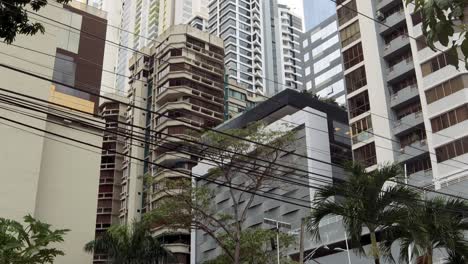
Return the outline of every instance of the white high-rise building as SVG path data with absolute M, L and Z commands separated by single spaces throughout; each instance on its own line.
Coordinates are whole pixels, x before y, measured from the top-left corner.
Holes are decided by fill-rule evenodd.
M 132 50 L 138 50 L 146 46 L 150 41 L 158 36 L 158 27 L 160 12 L 160 0 L 122 0 L 122 4 L 121 27 L 119 43 L 120 45 L 117 66 L 116 88 L 120 91 L 128 91 L 128 78 L 125 76 L 130 76 L 130 72 L 128 69 L 130 58 L 136 53 Z
M 302 20 L 298 15 L 294 14 L 288 6 L 279 4 L 277 0 L 268 0 L 263 2 L 263 28 L 265 39 L 264 43 L 265 61 L 265 84 L 268 96 L 271 96 L 287 88 L 298 90 L 302 90 L 301 76 L 300 71 L 300 46 L 299 39 L 302 33 Z
M 250 91 L 265 94 L 266 92 L 264 82 L 265 74 L 263 44 L 264 39 L 263 30 L 262 8 L 260 0 L 253 0 L 249 1 L 241 0 L 212 0 L 209 4 L 209 15 L 208 28 L 209 32 L 220 37 L 224 40 L 225 50 L 225 65 L 229 78 L 247 87 Z

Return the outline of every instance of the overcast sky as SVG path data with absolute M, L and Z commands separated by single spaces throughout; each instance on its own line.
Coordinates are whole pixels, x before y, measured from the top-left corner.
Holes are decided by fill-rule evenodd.
M 301 17 L 303 17 L 303 1 L 305 0 L 279 0 L 279 3 L 287 5 L 291 7 L 294 13 L 295 13 Z

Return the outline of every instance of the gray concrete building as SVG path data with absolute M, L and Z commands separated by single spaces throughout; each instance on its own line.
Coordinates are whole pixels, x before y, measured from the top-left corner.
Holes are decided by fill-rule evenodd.
M 331 182 L 343 177 L 343 171 L 339 167 L 330 165 L 331 163 L 342 164 L 343 160 L 351 159 L 350 140 L 349 133 L 347 129 L 347 113 L 338 106 L 322 102 L 314 98 L 310 95 L 287 89 L 261 103 L 254 108 L 220 125 L 217 129 L 224 131 L 231 129 L 244 127 L 252 122 L 261 121 L 268 125 L 266 129 L 274 129 L 286 124 L 289 129 L 297 131 L 296 139 L 290 147 L 296 153 L 310 158 L 299 157 L 294 155 L 285 155 L 277 161 L 281 164 L 292 164 L 303 171 L 296 174 L 287 175 L 288 179 L 302 180 L 313 186 L 324 184 L 313 177 L 313 173 L 321 174 Z M 301 219 L 309 215 L 310 210 L 303 207 L 269 199 L 264 197 L 257 196 L 247 212 L 247 218 L 243 224 L 243 228 L 258 228 L 269 229 L 273 227 L 263 223 L 265 217 L 291 223 L 291 230 L 296 230 L 300 227 Z M 207 260 L 214 258 L 222 253 L 216 242 L 203 231 L 197 229 L 192 236 L 192 245 L 195 249 L 192 253 L 192 263 L 202 263 Z M 272 186 L 268 194 L 279 195 L 287 201 L 299 203 L 296 199 L 304 200 L 300 204 L 309 206 L 316 190 L 305 186 L 275 181 L 278 186 Z M 216 190 L 212 205 L 219 212 L 229 213 L 232 208 L 228 188 L 198 179 L 195 185 L 204 186 Z M 207 175 L 210 165 L 201 162 L 191 170 L 196 175 Z M 305 250 L 311 250 L 314 246 L 310 239 L 306 238 Z M 289 252 L 283 252 L 283 254 L 293 254 L 298 252 L 297 244 L 295 248 L 291 248 Z
M 315 27 L 301 34 L 300 42 L 301 80 L 304 90 L 317 95 L 321 98 L 334 98 L 340 104 L 346 104 L 345 93 L 345 85 L 343 73 L 340 39 L 338 28 L 337 19 L 336 15 L 332 15 Z

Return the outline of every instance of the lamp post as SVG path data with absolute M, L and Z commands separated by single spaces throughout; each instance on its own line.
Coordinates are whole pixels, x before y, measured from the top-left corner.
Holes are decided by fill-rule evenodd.
M 279 242 L 279 235 L 280 229 L 281 227 L 291 229 L 291 225 L 290 223 L 282 222 L 277 220 L 266 218 L 264 218 L 264 223 L 275 226 L 276 228 L 277 233 L 276 237 L 277 243 L 276 247 L 277 249 L 277 263 L 280 264 L 280 259 Z

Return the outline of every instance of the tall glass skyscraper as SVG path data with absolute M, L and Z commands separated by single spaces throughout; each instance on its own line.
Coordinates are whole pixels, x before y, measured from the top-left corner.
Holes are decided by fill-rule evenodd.
M 336 5 L 333 1 L 329 0 L 303 0 L 304 20 L 304 31 L 306 32 L 315 27 L 335 13 L 336 13 Z

